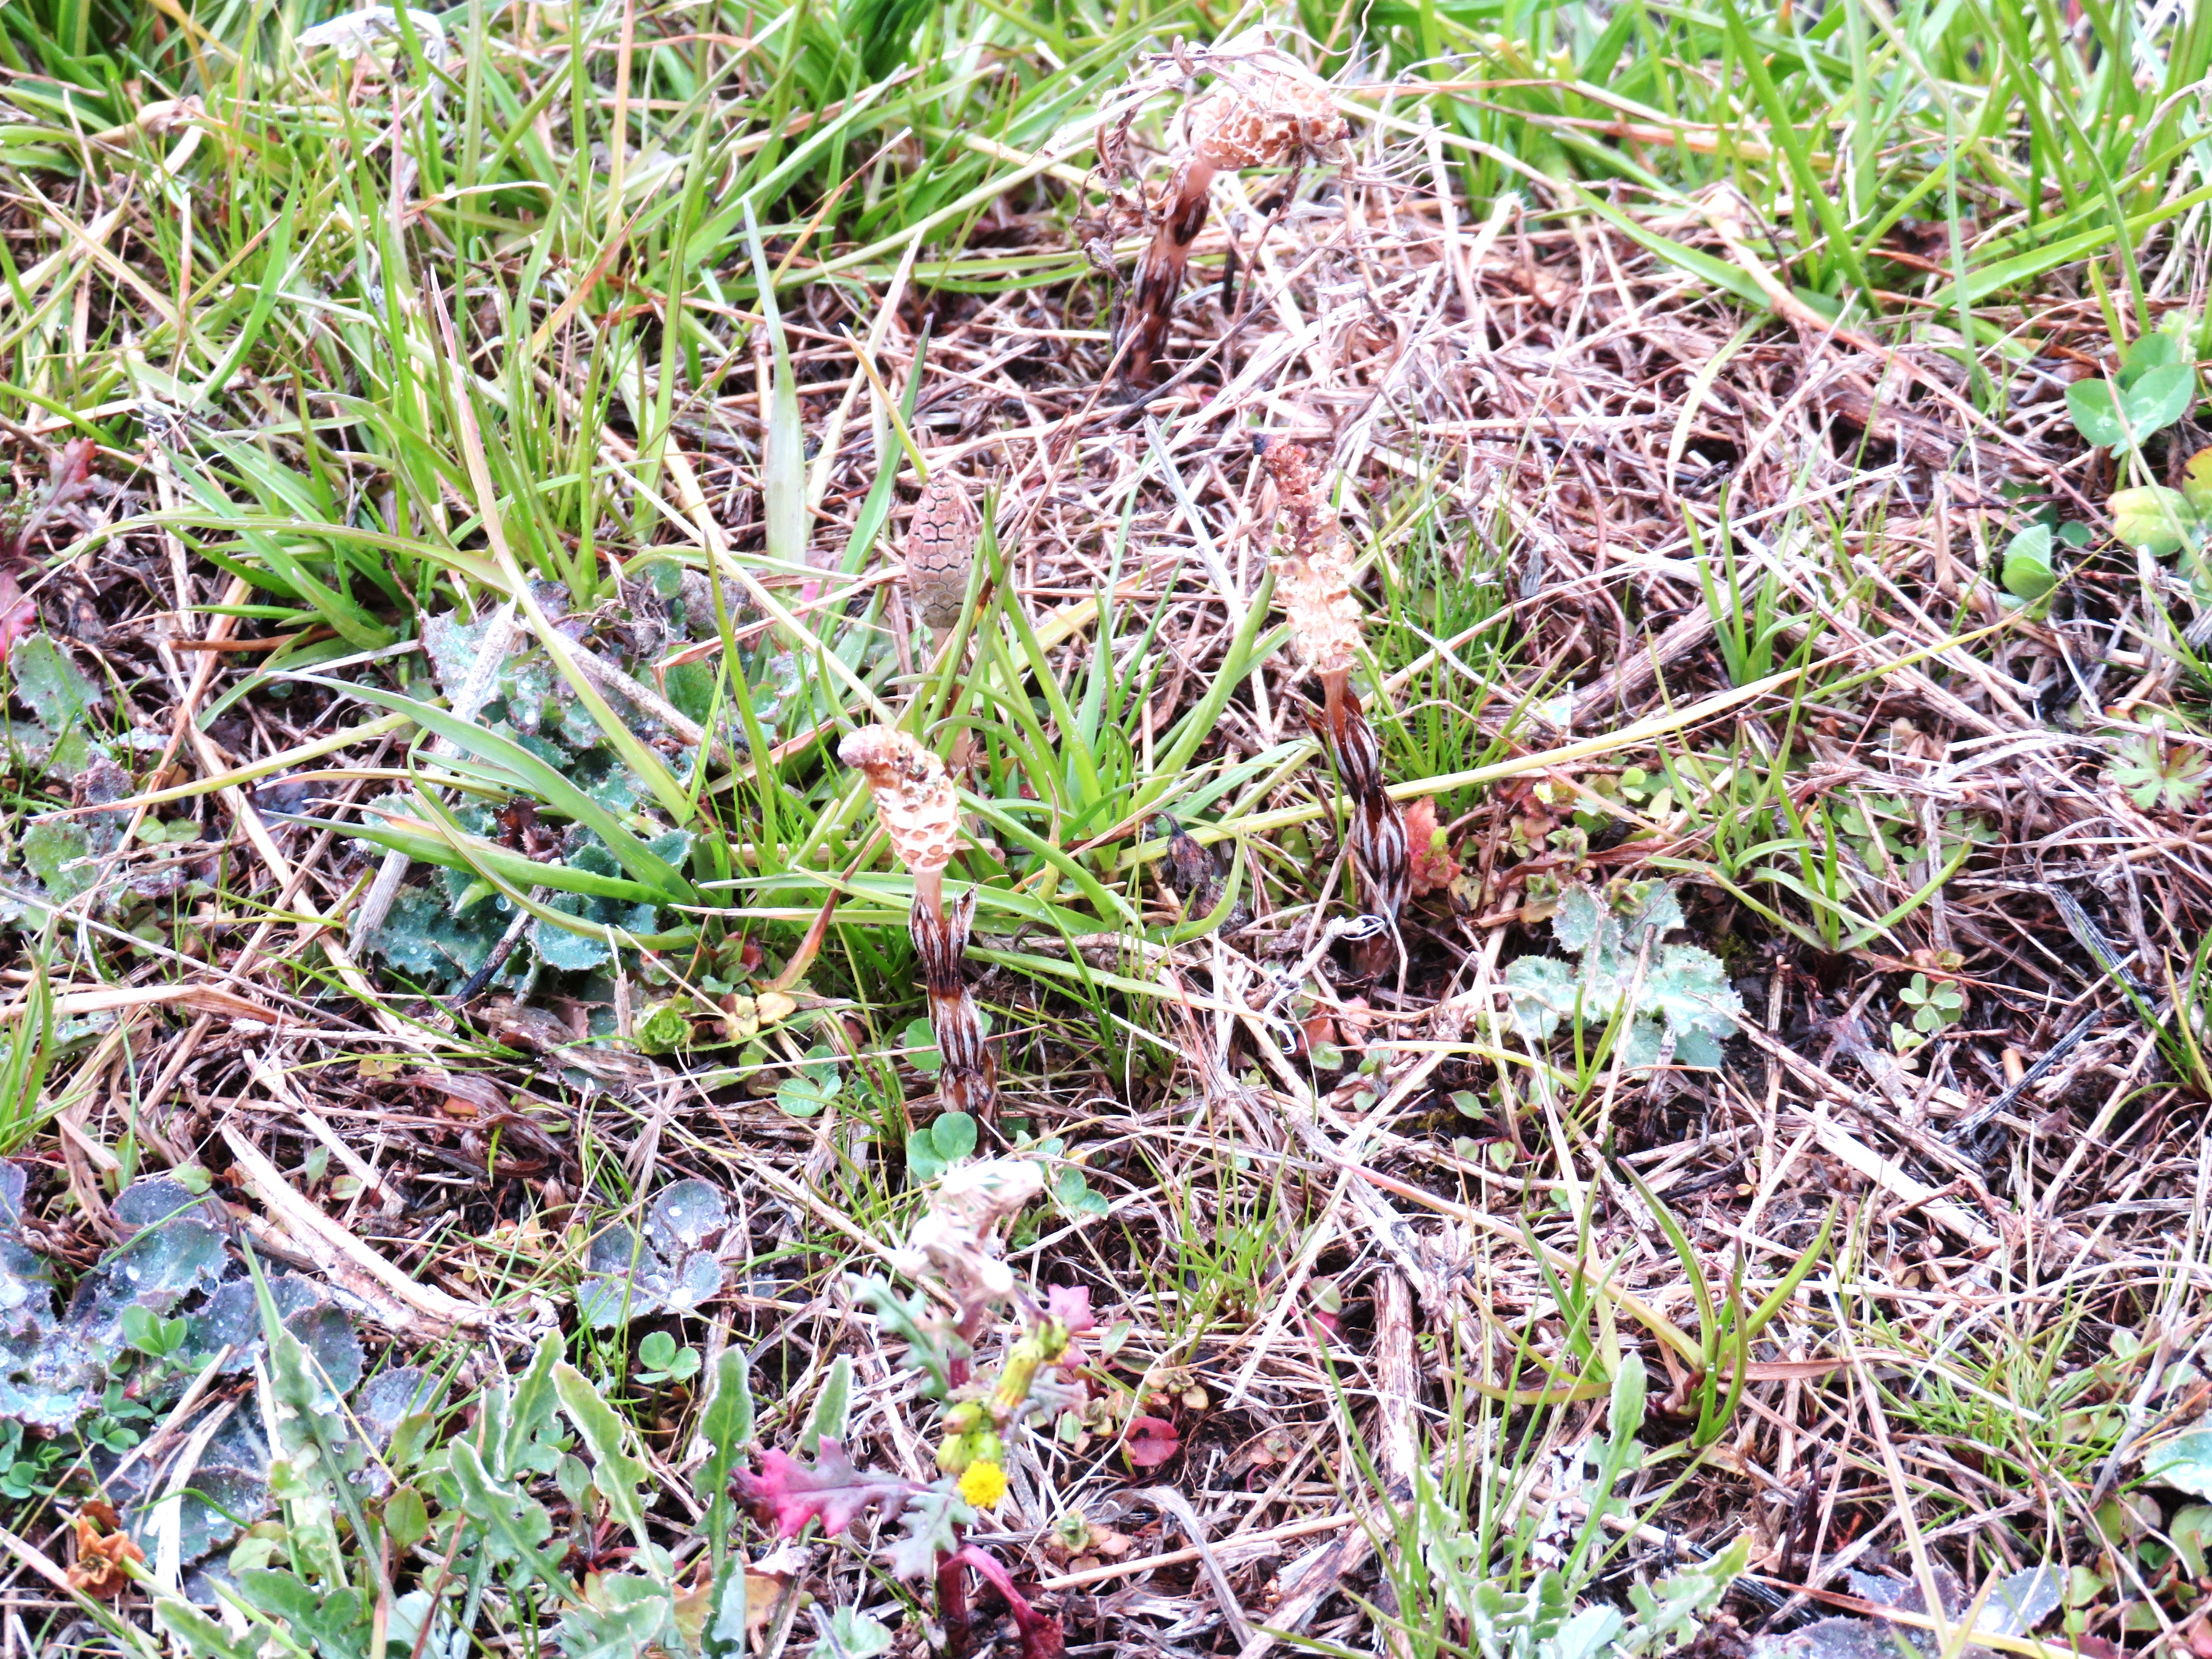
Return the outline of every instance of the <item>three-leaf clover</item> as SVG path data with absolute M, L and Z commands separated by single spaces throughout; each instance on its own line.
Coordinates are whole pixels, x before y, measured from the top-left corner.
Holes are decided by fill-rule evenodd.
M 666 1382 L 686 1382 L 701 1370 L 702 1358 L 697 1349 L 687 1346 L 679 1349 L 674 1338 L 665 1332 L 656 1330 L 646 1334 L 639 1345 L 637 1358 L 640 1366 L 635 1379 L 641 1386 L 655 1386 Z
M 2204 528 L 2201 515 L 2184 492 L 2159 485 L 2146 485 L 2113 491 L 2107 502 L 2118 538 L 2130 547 L 2141 548 L 2155 556 L 2168 554 L 2197 543 Z
M 2047 596 L 2057 583 L 2053 529 L 2047 524 L 2034 524 L 2013 536 L 2005 551 L 2002 568 L 2002 581 L 2008 593 L 2026 604 L 2034 604 Z
M 912 1131 L 906 1143 L 906 1158 L 909 1176 L 917 1183 L 936 1180 L 954 1163 L 972 1154 L 979 1138 L 975 1119 L 963 1111 L 947 1111 L 929 1125 Z
M 1061 1169 L 1054 1182 L 1054 1196 L 1061 1207 L 1080 1215 L 1105 1215 L 1111 1207 L 1104 1196 L 1091 1189 L 1083 1171 L 1071 1164 Z
M 1963 1018 L 1965 1007 L 1965 994 L 1954 981 L 1939 979 L 1931 981 L 1924 973 L 1915 973 L 1909 985 L 1897 993 L 1900 1002 L 1915 1010 L 1911 1024 L 1914 1030 L 1930 1035 Z
M 910 1021 L 902 1035 L 902 1047 L 907 1050 L 908 1061 L 917 1071 L 926 1075 L 934 1075 L 942 1066 L 942 1055 L 937 1046 L 933 1030 L 929 1020 L 925 1018 Z
M 2119 451 L 2139 449 L 2146 440 L 2185 416 L 2196 404 L 2197 389 L 2194 363 L 2185 360 L 2179 344 L 2171 334 L 2154 332 L 2144 336 L 2125 352 L 2115 379 L 2084 380 L 2069 386 L 2065 400 L 2077 432 L 2091 444 Z
M 843 1080 L 836 1062 L 836 1053 L 828 1044 L 817 1043 L 811 1047 L 793 1075 L 778 1085 L 775 1098 L 779 1108 L 788 1115 L 804 1118 L 817 1115 L 840 1094 Z

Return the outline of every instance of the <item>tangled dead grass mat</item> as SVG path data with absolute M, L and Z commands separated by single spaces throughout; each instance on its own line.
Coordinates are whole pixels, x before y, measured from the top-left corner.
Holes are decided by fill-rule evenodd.
M 1486 1492 L 1484 1523 L 1560 1551 L 1624 1353 L 1641 1352 L 1652 1444 L 1696 1445 L 1638 1477 L 1611 1521 L 1618 1547 L 1585 1593 L 1614 1598 L 1749 1534 L 1751 1566 L 1705 1642 L 1782 1636 L 1893 1577 L 1973 1589 L 2000 1569 L 2068 1567 L 2079 1644 L 2108 1651 L 2141 1626 L 2178 1627 L 2142 1545 L 2137 1462 L 2203 1395 L 2201 990 L 2209 883 L 2194 829 L 2196 741 L 2166 729 L 2196 668 L 2130 554 L 2084 557 L 2047 613 L 2005 597 L 2002 539 L 2041 501 L 2094 520 L 2110 484 L 2068 422 L 2063 389 L 2105 349 L 2092 301 L 2049 299 L 2000 419 L 1978 413 L 1954 352 L 1881 343 L 1810 313 L 1754 251 L 1741 202 L 1717 196 L 1696 222 L 1640 220 L 1775 299 L 1765 315 L 1648 252 L 1639 235 L 1534 185 L 1474 216 L 1442 184 L 1443 139 L 1392 117 L 1357 120 L 1342 161 L 1264 179 L 1224 171 L 1192 243 L 1158 384 L 1133 398 L 1116 386 L 1119 276 L 995 294 L 934 286 L 911 258 L 876 285 L 805 285 L 781 297 L 787 369 L 762 327 L 746 342 L 757 384 L 674 392 L 672 443 L 650 482 L 635 462 L 638 431 L 568 411 L 633 495 L 635 522 L 698 572 L 717 570 L 744 659 L 804 718 L 746 721 L 672 708 L 671 668 L 721 648 L 672 635 L 642 576 L 563 618 L 550 586 L 538 600 L 662 757 L 738 782 L 714 786 L 738 883 L 699 904 L 728 945 L 624 951 L 605 1000 L 519 975 L 470 1005 L 347 934 L 380 850 L 355 840 L 410 729 L 390 718 L 352 746 L 299 757 L 361 715 L 333 681 L 229 694 L 257 673 L 243 586 L 147 514 L 178 507 L 182 417 L 136 453 L 18 432 L 40 621 L 64 659 L 98 672 L 79 714 L 141 735 L 131 768 L 80 772 L 70 805 L 190 829 L 122 837 L 8 969 L 20 1008 L 50 998 L 57 1116 L 21 1152 L 19 1241 L 85 1273 L 143 1223 L 118 1206 L 144 1171 L 204 1171 L 223 1224 L 269 1262 L 322 1281 L 356 1320 L 462 1391 L 556 1323 L 631 1413 L 671 1538 L 702 1510 L 688 1377 L 640 1385 L 629 1343 L 651 1331 L 750 1356 L 763 1445 L 789 1443 L 850 1361 L 847 1449 L 865 1464 L 931 1478 L 927 1408 L 849 1279 L 905 1240 L 919 1178 L 958 1137 L 931 1138 L 938 1103 L 898 990 L 905 888 L 833 754 L 838 736 L 913 696 L 942 718 L 922 735 L 980 798 L 1092 749 L 1137 783 L 1066 830 L 968 810 L 955 879 L 1002 886 L 1041 832 L 1116 884 L 1151 928 L 1066 936 L 986 910 L 969 957 L 971 990 L 993 1022 L 999 1134 L 1080 1174 L 1043 1224 L 1017 1235 L 1011 1261 L 1025 1282 L 1087 1285 L 1103 1337 L 1090 1405 L 1060 1438 L 1012 1445 L 1009 1493 L 977 1535 L 1055 1609 L 1071 1650 L 1257 1655 L 1285 1632 L 1340 1650 L 1436 1639 L 1392 1633 L 1408 1575 L 1436 1577 L 1407 1516 L 1418 1474 Z M 1263 606 L 1284 545 L 1255 435 L 1307 447 L 1354 560 L 1368 657 L 1359 684 L 1406 816 L 1413 896 L 1380 955 L 1323 925 L 1358 911 L 1326 751 L 1307 735 L 1305 680 Z M 575 1313 L 589 1239 L 676 1180 L 726 1194 L 711 1293 L 632 1322 L 627 1339 Z M 9 1650 L 95 1638 L 40 1563 L 68 1575 L 87 1463 L 39 1467 L 10 1532 Z M 908 592 L 896 526 L 872 545 L 880 454 L 964 482 L 987 537 L 955 595 Z M 897 1621 L 866 1558 L 814 1536 L 763 1555 L 757 1644 L 788 1641 L 803 1595 Z M 206 1446 L 204 1412 L 252 1399 L 252 1379 L 223 1375 L 141 1426 L 148 1494 L 182 1490 Z M 769 557 L 780 394 L 794 396 L 815 506 L 801 537 L 811 569 Z M 1668 963 L 1719 966 L 1721 1065 L 1681 1064 L 1697 1019 L 1644 1018 Z M 964 257 L 1066 246 L 1056 211 L 1000 204 Z M 1097 189 L 1083 232 L 1125 271 L 1151 232 Z M 483 386 L 507 384 L 495 322 L 462 317 L 459 349 Z M 342 495 L 385 488 L 368 460 L 323 451 Z M 190 878 L 220 894 L 131 933 Z M 147 787 L 238 781 L 148 812 Z M 792 781 L 764 817 L 758 756 Z M 673 1006 L 678 1040 L 633 1041 Z

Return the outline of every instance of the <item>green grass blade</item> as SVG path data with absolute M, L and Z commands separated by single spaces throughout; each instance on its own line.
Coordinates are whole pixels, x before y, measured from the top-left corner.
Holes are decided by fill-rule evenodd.
M 469 753 L 495 764 L 543 803 L 597 833 L 624 869 L 665 902 L 691 902 L 696 897 L 688 880 L 561 771 L 519 743 L 438 707 L 374 685 L 301 675 L 291 678 L 404 714 Z

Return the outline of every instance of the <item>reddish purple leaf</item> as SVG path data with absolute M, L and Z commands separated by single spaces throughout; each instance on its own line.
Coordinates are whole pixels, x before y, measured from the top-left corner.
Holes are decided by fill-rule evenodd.
M 54 504 L 73 501 L 88 493 L 93 464 L 98 453 L 94 440 L 81 436 L 70 440 L 50 464 L 50 487 Z
M 1154 1468 L 1171 1459 L 1180 1449 L 1179 1437 L 1171 1421 L 1146 1415 L 1133 1416 L 1127 1425 L 1123 1448 L 1126 1457 L 1133 1467 L 1142 1468 Z
M 71 439 L 49 462 L 49 484 L 41 500 L 19 524 L 5 544 L 5 557 L 13 563 L 22 561 L 48 521 L 59 509 L 92 493 L 91 468 L 98 449 L 92 439 Z
M 0 571 L 0 661 L 3 661 L 16 643 L 38 629 L 39 617 L 34 601 L 23 595 L 15 577 L 4 571 Z
M 862 1511 L 878 1505 L 893 1512 L 921 1487 L 900 1477 L 860 1469 L 850 1462 L 838 1441 L 824 1437 L 811 1467 L 778 1449 L 763 1453 L 759 1474 L 739 1471 L 736 1477 L 741 1497 L 766 1513 L 781 1537 L 799 1535 L 810 1520 L 820 1519 L 825 1535 L 841 1534 Z
M 1072 1335 L 1079 1336 L 1096 1327 L 1088 1285 L 1053 1285 L 1047 1288 L 1047 1314 L 1065 1324 Z
M 970 1544 L 961 1550 L 952 1561 L 969 1566 L 997 1589 L 1005 1601 L 1019 1632 L 1023 1659 L 1064 1659 L 1065 1642 L 1060 1622 L 1056 1615 L 1038 1611 L 1017 1588 L 1010 1573 L 995 1558 Z
M 1309 1284 L 1308 1291 L 1311 1310 L 1309 1316 L 1315 1326 L 1328 1339 L 1335 1339 L 1340 1333 L 1341 1292 L 1333 1279 L 1318 1277 Z

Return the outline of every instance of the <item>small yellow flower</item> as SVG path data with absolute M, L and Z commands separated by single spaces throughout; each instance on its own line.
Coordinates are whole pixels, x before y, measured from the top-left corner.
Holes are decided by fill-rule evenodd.
M 979 1510 L 993 1510 L 1007 1492 L 1007 1481 L 1004 1471 L 997 1463 L 988 1461 L 978 1461 L 969 1465 L 958 1483 L 958 1490 L 963 1500 Z

